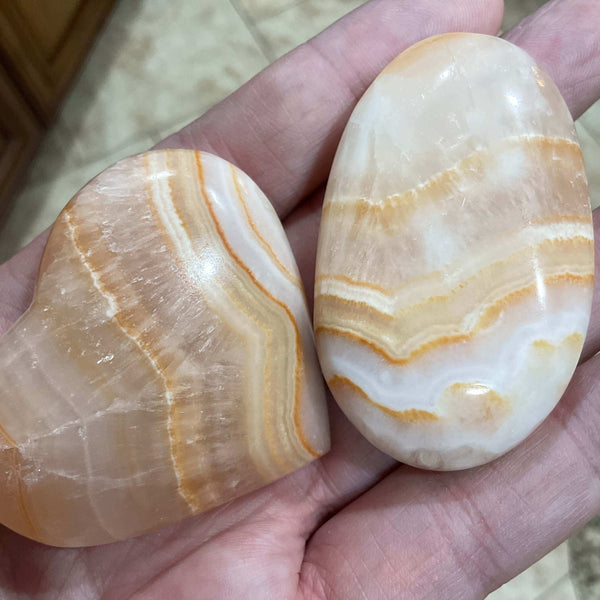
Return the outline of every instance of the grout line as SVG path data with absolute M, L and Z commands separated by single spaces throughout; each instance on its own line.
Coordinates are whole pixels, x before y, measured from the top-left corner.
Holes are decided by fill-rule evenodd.
M 262 53 L 266 60 L 271 64 L 277 58 L 273 53 L 267 40 L 257 27 L 255 22 L 245 8 L 240 4 L 239 0 L 229 0 L 230 4 L 243 22 L 252 37 Z
M 265 12 L 265 13 L 253 19 L 257 22 L 261 22 L 280 15 L 290 9 L 295 7 L 307 1 L 305 0 L 289 0 L 288 3 L 274 10 Z

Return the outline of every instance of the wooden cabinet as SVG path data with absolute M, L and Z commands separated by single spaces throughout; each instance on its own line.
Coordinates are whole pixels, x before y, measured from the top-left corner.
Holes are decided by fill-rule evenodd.
M 10 197 L 32 154 L 41 134 L 51 121 L 65 92 L 83 61 L 102 23 L 113 5 L 115 0 L 0 0 L 0 223 L 7 210 Z

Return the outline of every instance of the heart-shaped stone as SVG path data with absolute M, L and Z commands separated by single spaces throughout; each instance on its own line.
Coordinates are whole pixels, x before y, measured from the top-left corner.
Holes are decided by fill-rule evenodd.
M 98 544 L 151 531 L 223 503 L 277 479 L 328 451 L 329 437 L 324 391 L 312 338 L 312 330 L 298 271 L 279 219 L 265 196 L 246 174 L 220 158 L 191 150 L 154 151 L 121 161 L 96 177 L 75 196 L 57 219 L 44 252 L 33 305 L 0 341 L 0 522 L 22 534 L 48 544 L 70 546 Z

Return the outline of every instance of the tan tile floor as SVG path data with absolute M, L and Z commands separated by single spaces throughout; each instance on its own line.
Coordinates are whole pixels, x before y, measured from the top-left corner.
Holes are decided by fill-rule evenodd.
M 51 224 L 68 199 L 95 174 L 120 158 L 145 149 L 188 122 L 242 84 L 270 62 L 315 34 L 360 4 L 363 0 L 171 0 L 168 4 L 163 0 L 120 0 L 39 151 L 7 222 L 0 232 L 0 262 L 6 259 Z M 566 542 L 525 572 L 489 596 L 487 600 L 569 600 L 577 598 L 573 583 L 584 579 L 569 576 L 569 548 Z M 588 111 L 577 124 L 586 160 L 594 205 L 600 205 L 600 104 Z M 506 0 L 505 31 L 542 4 L 544 0 Z M 599 522 L 594 529 L 591 524 L 573 543 L 571 563 L 577 564 L 577 556 L 587 556 L 584 544 L 600 538 Z M 586 572 L 585 590 L 590 590 L 600 575 Z M 590 595 L 580 595 L 578 600 L 593 600 Z

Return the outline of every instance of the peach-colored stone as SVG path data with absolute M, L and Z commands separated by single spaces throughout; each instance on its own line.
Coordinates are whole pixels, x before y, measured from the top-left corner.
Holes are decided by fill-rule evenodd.
M 151 152 L 126 159 L 100 174 L 79 192 L 58 217 L 46 246 L 33 305 L 0 341 L 0 522 L 22 534 L 51 545 L 74 546 L 104 543 L 154 530 L 263 486 L 325 453 L 329 443 L 325 401 L 306 304 L 295 262 L 279 220 L 267 199 L 246 175 L 222 159 L 204 153 L 176 150 Z
M 590 314 L 593 273 L 593 229 L 583 162 L 570 114 L 556 86 L 528 54 L 500 38 L 474 34 L 448 34 L 424 40 L 397 57 L 367 90 L 349 119 L 334 162 L 324 202 L 316 268 L 315 321 L 317 343 L 322 369 L 336 400 L 361 432 L 374 444 L 401 461 L 431 469 L 459 469 L 485 463 L 519 443 L 548 415 L 563 393 L 579 358 Z

